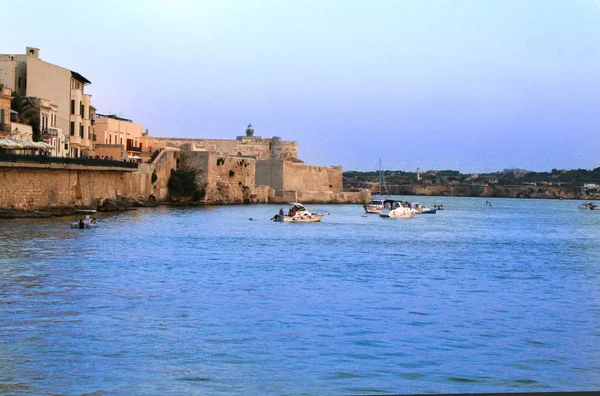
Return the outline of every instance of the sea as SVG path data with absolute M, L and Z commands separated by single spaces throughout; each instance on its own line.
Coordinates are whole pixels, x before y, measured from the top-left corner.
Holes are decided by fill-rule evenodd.
M 486 206 L 483 198 L 396 197 L 433 206 L 434 200 L 441 200 L 446 210 L 405 220 L 366 215 L 361 205 L 306 205 L 310 209 L 328 211 L 320 223 L 277 223 L 270 220 L 282 205 L 266 205 L 144 208 L 120 213 L 100 213 L 97 229 L 70 229 L 74 217 L 0 220 L 0 395 L 209 395 L 218 394 L 279 395 L 355 395 L 505 392 L 587 391 L 600 389 L 600 211 L 578 210 L 581 200 L 490 199 L 494 206 Z

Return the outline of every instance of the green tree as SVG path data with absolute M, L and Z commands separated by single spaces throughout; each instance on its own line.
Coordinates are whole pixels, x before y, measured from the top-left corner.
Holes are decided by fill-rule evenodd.
M 17 122 L 32 126 L 33 136 L 33 141 L 41 141 L 40 126 L 40 114 L 39 103 L 34 98 L 26 97 L 21 97 L 15 90 L 12 94 L 13 98 L 11 101 L 11 110 L 17 111 Z

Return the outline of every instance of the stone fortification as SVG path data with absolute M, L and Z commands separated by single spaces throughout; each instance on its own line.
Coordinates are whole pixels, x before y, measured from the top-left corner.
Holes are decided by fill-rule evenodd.
M 280 137 L 266 138 L 264 139 L 258 136 L 240 136 L 235 139 L 198 139 L 176 138 L 150 137 L 148 143 L 150 148 L 153 150 L 170 147 L 193 151 L 207 151 L 222 155 L 236 155 L 251 156 L 257 159 L 269 159 L 273 158 L 290 159 L 298 157 L 298 143 L 294 141 L 283 141 Z
M 6 209 L 20 211 L 42 211 L 59 207 L 94 207 L 102 205 L 105 200 L 112 200 L 129 198 L 142 199 L 147 199 L 151 193 L 151 182 L 149 173 L 132 171 L 132 169 L 99 167 L 75 165 L 61 165 L 18 163 L 0 163 L 0 209 Z
M 225 156 L 210 152 L 188 151 L 181 151 L 179 155 L 180 161 L 180 169 L 186 169 L 193 170 L 196 175 L 196 183 L 200 190 L 204 192 L 204 203 L 249 203 L 258 199 L 255 193 L 255 159 L 250 157 L 234 156 Z
M 269 185 L 275 190 L 315 191 L 340 193 L 343 189 L 342 180 L 342 167 L 334 167 L 310 166 L 298 161 L 288 161 L 276 159 L 272 160 L 258 160 L 256 166 L 256 185 Z

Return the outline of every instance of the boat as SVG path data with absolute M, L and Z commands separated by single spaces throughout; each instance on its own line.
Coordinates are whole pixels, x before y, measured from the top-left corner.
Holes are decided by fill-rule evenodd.
M 301 203 L 295 202 L 289 204 L 289 208 L 286 213 L 282 208 L 280 212 L 273 217 L 272 220 L 278 222 L 294 222 L 298 223 L 311 222 L 319 222 L 326 213 L 322 212 L 312 212 L 307 209 Z
M 379 214 L 381 217 L 390 218 L 404 218 L 408 219 L 412 218 L 415 214 L 415 210 L 405 203 L 401 201 L 393 200 L 384 200 L 384 207 Z
M 487 199 L 485 203 L 486 206 L 490 206 L 490 207 L 494 205 L 489 201 Z
M 594 202 L 591 202 L 587 203 L 581 203 L 583 204 L 579 205 L 579 209 L 584 210 L 600 210 L 600 206 L 599 208 Z
M 385 183 L 383 176 L 383 172 L 381 163 L 381 159 L 380 157 L 379 172 L 379 192 L 374 192 L 374 196 L 378 196 L 382 198 L 373 198 L 368 204 L 364 204 L 363 207 L 366 213 L 371 214 L 376 214 L 380 213 L 384 206 L 385 197 L 390 197 L 389 192 Z M 382 187 L 385 191 L 385 195 L 383 194 Z
M 416 202 L 409 205 L 414 210 L 416 214 L 435 214 L 437 210 L 437 209 L 434 208 L 432 209 L 423 204 L 417 203 Z
M 70 224 L 70 228 L 86 229 L 84 228 L 93 228 L 97 227 L 97 220 L 95 215 L 97 211 L 93 210 L 81 209 L 77 211 L 79 217 L 77 221 Z
M 434 202 L 433 208 L 437 210 L 444 210 L 444 208 L 442 202 L 438 200 Z
M 384 206 L 384 199 L 378 200 L 379 199 L 375 199 L 370 201 L 370 203 L 366 204 L 363 205 L 364 208 L 367 214 L 368 213 L 375 214 L 380 213 Z

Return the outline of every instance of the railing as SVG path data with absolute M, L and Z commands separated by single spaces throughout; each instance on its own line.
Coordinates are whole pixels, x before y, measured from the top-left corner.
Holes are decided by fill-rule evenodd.
M 50 128 L 43 130 L 41 134 L 43 136 L 57 136 L 58 134 L 58 130 L 53 128 Z
M 0 123 L 0 132 L 11 132 L 11 124 L 2 123 L 1 125 Z
M 142 148 L 138 147 L 131 146 L 127 146 L 127 151 L 137 152 L 141 153 L 142 152 Z
M 4 152 L 0 152 L 0 162 L 23 162 L 43 164 L 52 164 L 75 165 L 93 166 L 116 167 L 138 169 L 138 163 L 90 158 L 77 158 L 55 157 L 40 155 L 22 155 L 12 154 Z

